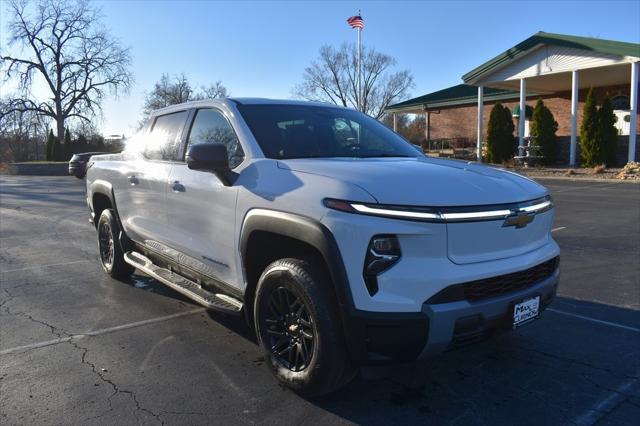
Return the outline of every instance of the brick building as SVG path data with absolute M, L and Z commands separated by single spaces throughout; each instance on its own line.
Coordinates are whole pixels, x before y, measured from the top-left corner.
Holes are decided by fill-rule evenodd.
M 540 32 L 464 75 L 462 84 L 431 93 L 390 106 L 387 111 L 393 113 L 410 113 L 424 115 L 427 124 L 425 137 L 429 141 L 453 140 L 474 144 L 479 155 L 491 108 L 499 101 L 512 111 L 520 144 L 524 144 L 524 138 L 528 135 L 530 114 L 537 99 L 543 99 L 558 123 L 558 141 L 560 158 L 574 166 L 578 157 L 577 139 L 587 92 L 592 87 L 599 102 L 605 97 L 613 99 L 619 135 L 619 156 L 623 163 L 640 157 L 640 144 L 636 144 L 636 136 L 640 131 L 638 119 L 638 69 L 640 58 L 640 44 L 545 33 Z M 521 108 L 526 111 L 525 120 L 519 120 Z

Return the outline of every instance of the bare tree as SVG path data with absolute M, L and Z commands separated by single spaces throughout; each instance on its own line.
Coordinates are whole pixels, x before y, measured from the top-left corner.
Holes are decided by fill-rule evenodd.
M 15 55 L 6 52 L 0 57 L 8 79 L 17 78 L 21 95 L 10 99 L 8 107 L 3 113 L 33 111 L 39 115 L 52 118 L 56 122 L 57 136 L 63 138 L 66 119 L 73 118 L 89 121 L 91 117 L 101 112 L 101 102 L 108 90 L 117 95 L 120 90 L 128 91 L 132 82 L 132 75 L 129 70 L 131 60 L 129 49 L 124 47 L 103 28 L 99 11 L 91 6 L 87 0 L 70 1 L 64 0 L 41 0 L 36 4 L 23 0 L 11 0 L 8 7 L 13 16 L 8 25 L 9 46 L 20 47 Z M 50 92 L 50 97 L 39 99 L 30 90 L 36 78 L 42 80 Z
M 339 49 L 326 45 L 320 48 L 318 59 L 314 61 L 305 69 L 302 83 L 294 87 L 293 95 L 309 100 L 334 103 L 341 106 L 357 107 L 357 54 L 355 45 L 345 43 Z M 392 72 L 391 68 L 395 66 L 396 61 L 393 57 L 375 50 L 363 47 L 362 60 L 362 111 L 378 119 L 382 117 L 387 106 L 406 97 L 409 91 L 413 86 L 413 78 L 408 70 Z
M 201 91 L 194 96 L 194 100 L 206 99 L 225 98 L 229 97 L 230 94 L 226 87 L 222 85 L 222 81 L 216 81 L 215 83 L 210 85 L 207 87 L 201 87 Z
M 187 102 L 191 97 L 193 91 L 185 75 L 174 76 L 173 80 L 166 72 L 157 83 L 155 83 L 153 90 L 147 94 L 144 104 L 144 115 L 149 115 L 152 111 L 172 105 Z
M 229 93 L 226 87 L 222 85 L 221 81 L 217 81 L 213 84 L 207 87 L 202 86 L 199 92 L 194 91 L 190 83 L 184 74 L 176 75 L 172 77 L 165 73 L 146 96 L 143 109 L 143 113 L 146 118 L 152 111 L 172 105 L 190 101 L 217 98 L 228 97 Z
M 15 111 L 6 113 L 0 117 L 0 161 L 19 161 L 44 159 L 44 144 L 48 130 L 49 120 L 32 111 L 20 112 Z M 8 106 L 5 100 L 0 100 L 0 111 L 8 110 Z

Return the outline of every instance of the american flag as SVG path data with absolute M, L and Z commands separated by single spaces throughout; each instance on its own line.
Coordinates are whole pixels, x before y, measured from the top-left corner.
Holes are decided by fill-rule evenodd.
M 351 17 L 347 19 L 347 23 L 353 28 L 355 28 L 364 29 L 365 25 L 364 21 L 360 15 L 356 15 Z

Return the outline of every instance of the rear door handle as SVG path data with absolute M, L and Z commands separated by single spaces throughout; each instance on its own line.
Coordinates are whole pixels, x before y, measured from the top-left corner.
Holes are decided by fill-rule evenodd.
M 131 175 L 127 177 L 127 178 L 131 186 L 135 186 L 135 185 L 139 184 L 139 180 L 137 176 L 133 175 Z
M 185 192 L 186 192 L 186 188 L 178 181 L 175 181 L 171 183 L 172 187 L 172 191 L 176 193 Z

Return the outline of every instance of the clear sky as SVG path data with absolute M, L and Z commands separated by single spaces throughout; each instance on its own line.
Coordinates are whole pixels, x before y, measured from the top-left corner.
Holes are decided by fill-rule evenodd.
M 331 1 L 233 2 L 211 1 L 152 1 L 109 0 L 96 2 L 102 8 L 106 25 L 116 37 L 132 49 L 135 84 L 130 93 L 117 99 L 109 98 L 104 104 L 104 119 L 100 126 L 105 134 L 130 133 L 140 117 L 144 95 L 164 72 L 172 74 L 184 73 L 195 87 L 221 80 L 234 96 L 289 98 L 294 85 L 300 81 L 305 67 L 316 57 L 319 47 L 324 44 L 338 45 L 345 41 L 355 41 L 356 33 L 344 21 L 360 9 L 366 25 L 363 35 L 363 43 L 396 57 L 398 69 L 410 69 L 416 82 L 411 96 L 417 96 L 460 83 L 464 73 L 539 31 L 551 32 L 635 42 L 640 42 L 640 1 L 465 1 Z M 2 43 L 6 40 L 6 4 L 2 4 Z

